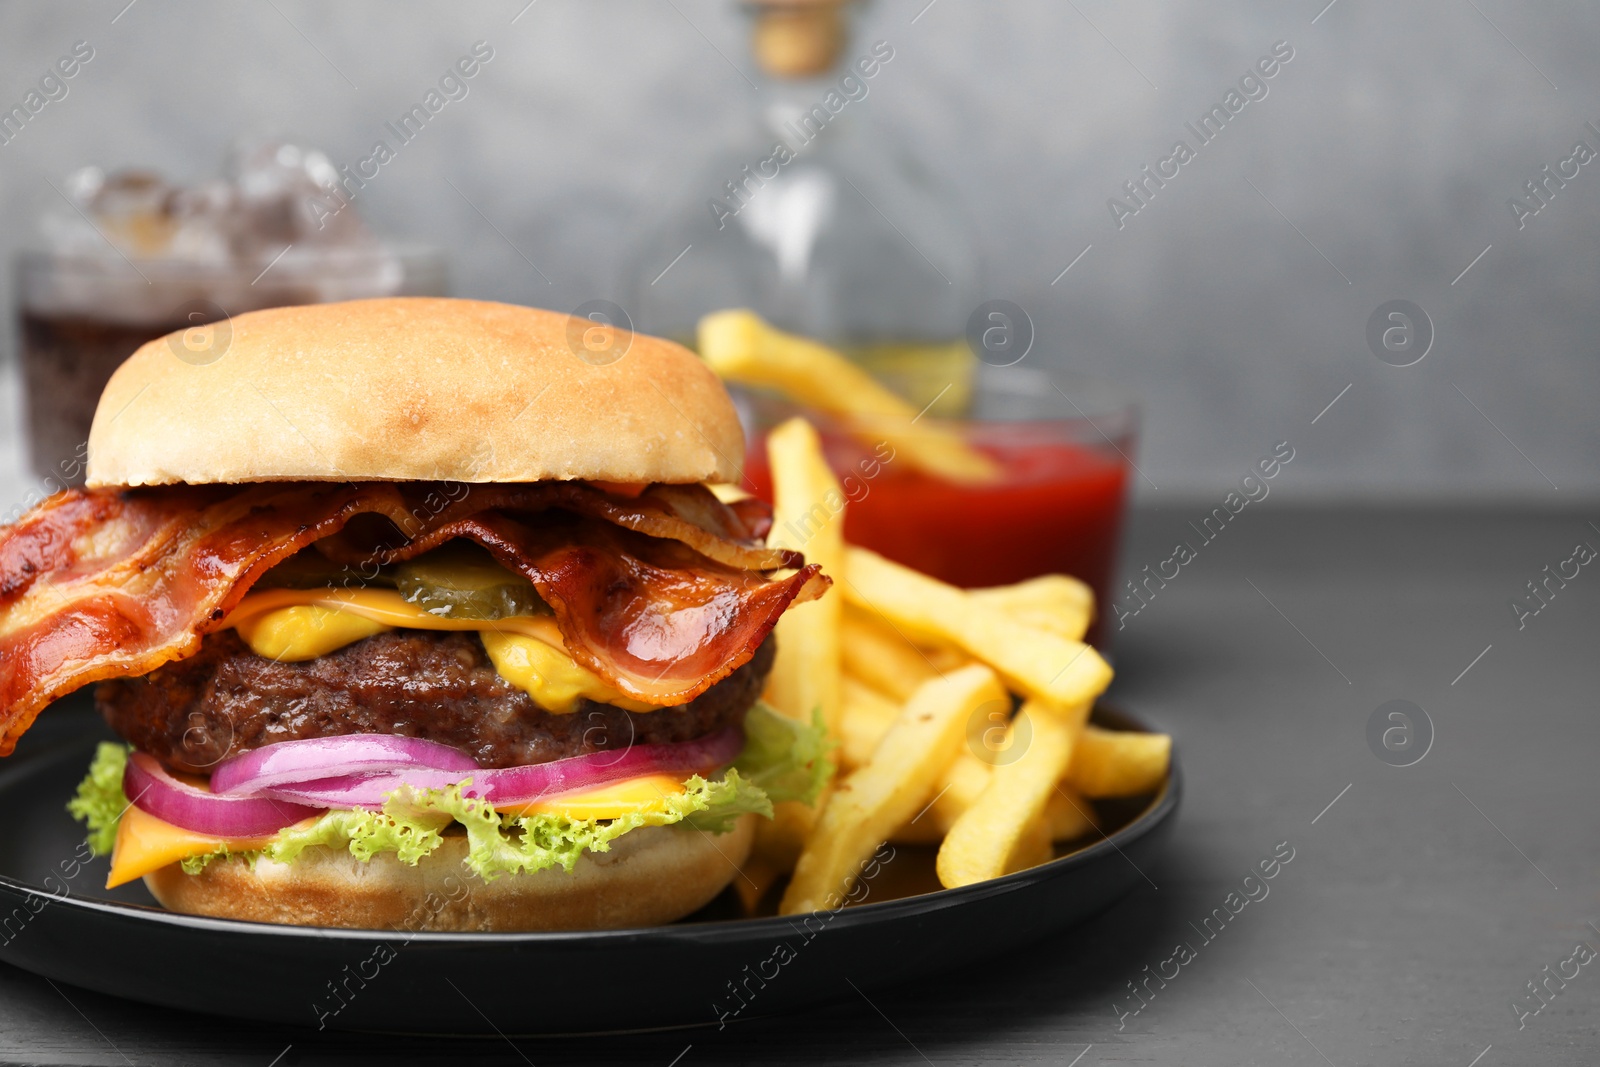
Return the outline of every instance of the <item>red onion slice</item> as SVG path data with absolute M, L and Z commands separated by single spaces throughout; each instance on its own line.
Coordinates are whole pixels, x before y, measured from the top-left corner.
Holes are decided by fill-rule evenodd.
M 221 796 L 176 780 L 151 755 L 135 752 L 130 755 L 123 780 L 123 792 L 143 811 L 175 826 L 200 833 L 222 837 L 257 837 L 273 834 L 291 824 L 322 813 L 320 808 L 299 805 L 265 797 L 233 797 Z
M 471 778 L 462 793 L 469 798 L 484 798 L 496 807 L 510 807 L 557 794 L 578 791 L 610 782 L 652 774 L 706 772 L 730 764 L 743 748 L 743 731 L 736 725 L 713 734 L 686 742 L 632 746 L 621 751 L 606 750 L 556 761 L 499 769 L 476 769 L 467 774 L 452 770 L 416 768 L 373 774 L 347 774 L 310 779 L 265 790 L 263 795 L 286 801 L 326 808 L 381 808 L 386 795 L 403 786 L 425 789 L 445 788 Z
M 254 796 L 276 787 L 332 776 L 361 775 L 411 768 L 423 768 L 459 772 L 477 771 L 477 761 L 457 748 L 426 739 L 382 734 L 355 734 L 279 742 L 255 749 L 221 763 L 212 771 L 211 786 L 216 793 L 237 796 Z
M 341 775 L 319 778 L 272 788 L 261 795 L 294 803 L 339 809 L 362 808 L 377 810 L 382 808 L 385 798 L 400 787 L 407 786 L 422 790 L 448 788 L 469 779 L 475 784 L 466 790 L 467 794 L 474 797 L 482 795 L 476 784 L 486 772 L 480 770 L 467 773 L 421 768 L 412 768 L 402 771 L 357 775 Z

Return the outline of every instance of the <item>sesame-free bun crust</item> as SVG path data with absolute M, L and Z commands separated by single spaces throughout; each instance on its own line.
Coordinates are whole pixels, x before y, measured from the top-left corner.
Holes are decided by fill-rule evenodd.
M 144 877 L 146 885 L 163 907 L 183 913 L 288 925 L 418 931 L 566 931 L 627 928 L 672 922 L 701 908 L 727 886 L 749 854 L 756 816 L 746 815 L 727 834 L 713 836 L 693 829 L 670 826 L 638 828 L 615 839 L 606 853 L 584 853 L 571 873 L 557 867 L 530 874 L 504 875 L 487 884 L 461 866 L 467 850 L 465 837 L 447 837 L 440 847 L 411 868 L 387 852 L 362 862 L 345 851 L 318 846 L 303 853 L 291 864 L 235 858 L 211 861 L 199 875 L 188 875 L 175 863 Z
M 91 487 L 274 481 L 452 480 L 481 483 L 582 479 L 625 482 L 736 482 L 743 457 L 743 437 L 733 405 L 718 379 L 694 354 L 676 343 L 534 308 L 460 299 L 386 298 L 255 311 L 146 343 L 118 369 L 102 395 L 89 439 L 88 482 Z

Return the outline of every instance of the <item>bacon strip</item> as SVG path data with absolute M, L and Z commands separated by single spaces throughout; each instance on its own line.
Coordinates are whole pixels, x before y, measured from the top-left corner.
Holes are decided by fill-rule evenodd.
M 145 675 L 165 663 L 195 654 L 207 629 L 214 628 L 266 570 L 362 512 L 399 513 L 403 504 L 392 486 L 344 487 L 263 485 L 243 490 L 181 487 L 122 493 L 70 490 L 49 499 L 15 525 L 0 531 L 0 627 L 0 755 L 10 755 L 18 738 L 51 700 L 101 679 Z
M 583 482 L 551 482 L 513 485 L 486 484 L 470 486 L 456 483 L 453 497 L 441 497 L 442 487 L 429 483 L 401 484 L 400 489 L 412 514 L 428 516 L 425 528 L 433 529 L 488 510 L 526 512 L 559 509 L 594 518 L 654 537 L 682 542 L 709 559 L 739 569 L 763 571 L 800 567 L 804 556 L 792 550 L 768 547 L 763 542 L 770 525 L 770 507 L 758 501 L 730 506 L 721 502 L 704 485 L 654 485 L 632 498 L 604 492 Z M 364 530 L 333 538 L 320 549 L 333 560 L 352 564 L 395 548 L 401 538 L 417 537 L 419 529 L 401 526 L 399 539 L 390 531 Z
M 555 610 L 569 652 L 618 689 L 648 701 L 671 705 L 691 698 L 746 661 L 790 603 L 819 596 L 831 583 L 811 566 L 782 581 L 770 581 L 760 571 L 800 563 L 795 554 L 766 550 L 753 537 L 764 511 L 727 509 L 712 497 L 674 491 L 627 500 L 582 485 L 465 486 L 458 483 L 342 485 L 284 483 L 235 487 L 169 487 L 121 492 L 72 490 L 53 496 L 11 527 L 0 528 L 0 755 L 6 755 L 49 701 L 98 680 L 145 675 L 165 663 L 191 656 L 267 570 L 314 542 L 333 558 L 355 551 L 365 560 L 402 557 L 456 536 L 471 536 L 531 579 Z
M 527 511 L 542 507 L 555 507 L 611 523 L 653 537 L 680 541 L 710 559 L 739 569 L 764 570 L 799 567 L 804 557 L 796 551 L 765 546 L 764 538 L 770 523 L 770 507 L 758 503 L 758 512 L 740 511 L 722 503 L 704 485 L 652 485 L 636 497 L 628 498 L 606 493 L 580 482 L 552 482 L 518 486 L 478 486 L 457 509 L 469 513 L 487 509 Z
M 812 564 L 781 580 L 711 562 L 678 541 L 653 538 L 590 519 L 526 524 L 500 511 L 487 511 L 437 528 L 375 561 L 385 564 L 405 561 L 457 538 L 470 538 L 486 548 L 507 568 L 525 574 L 552 609 L 572 657 L 625 694 L 654 704 L 677 704 L 691 700 L 748 660 L 787 607 L 821 596 L 832 583 Z

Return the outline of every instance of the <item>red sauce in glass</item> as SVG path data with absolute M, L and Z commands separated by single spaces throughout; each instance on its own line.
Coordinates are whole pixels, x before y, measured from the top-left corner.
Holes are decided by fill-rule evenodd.
M 824 438 L 828 458 L 848 497 L 845 527 L 847 540 L 958 586 L 977 587 L 1005 584 L 1048 573 L 1066 573 L 1091 585 L 1102 614 L 1109 603 L 1127 480 L 1127 463 L 1120 456 L 1065 442 L 1000 439 L 1011 435 L 999 431 L 974 445 L 1000 462 L 1004 475 L 992 484 L 958 485 L 919 472 L 900 461 L 879 464 L 873 477 L 873 453 L 852 439 L 831 434 Z M 771 500 L 771 483 L 763 441 L 750 449 L 746 470 L 746 487 L 765 500 Z M 1098 617 L 1089 637 L 1097 645 L 1106 632 L 1103 620 Z

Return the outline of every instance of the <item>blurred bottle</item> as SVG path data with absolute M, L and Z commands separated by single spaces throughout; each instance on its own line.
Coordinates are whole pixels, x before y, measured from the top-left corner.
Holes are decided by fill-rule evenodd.
M 851 32 L 856 5 L 845 0 L 750 0 L 742 5 L 751 20 L 750 111 L 741 128 L 718 144 L 667 199 L 631 255 L 623 290 L 637 329 L 691 342 L 698 317 L 722 307 L 749 306 L 780 328 L 817 338 L 843 351 L 918 406 L 939 414 L 960 414 L 967 408 L 976 361 L 964 337 L 966 319 L 978 302 L 978 257 L 956 201 L 894 131 L 873 122 L 871 95 L 897 75 L 898 53 L 892 40 L 862 40 Z

